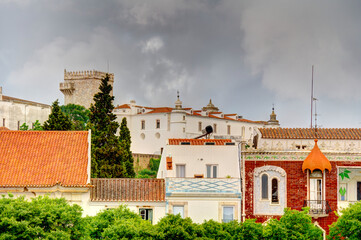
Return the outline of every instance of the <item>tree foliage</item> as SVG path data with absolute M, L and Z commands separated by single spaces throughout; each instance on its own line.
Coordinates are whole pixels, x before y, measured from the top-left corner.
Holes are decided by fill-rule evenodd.
M 149 170 L 148 168 L 140 170 L 135 177 L 138 178 L 156 178 L 156 177 L 158 170 L 160 162 L 160 158 L 157 159 L 151 158 L 149 162 Z
M 25 123 L 23 123 L 20 127 L 20 129 L 18 130 L 24 131 L 28 130 L 29 126 Z
M 329 239 L 361 239 L 361 202 L 357 202 L 346 208 L 341 210 L 341 215 L 336 222 L 335 222 L 330 226 L 330 230 Z
M 73 127 L 73 130 L 86 130 L 86 126 L 89 120 L 89 115 L 90 111 L 84 107 L 80 105 L 72 104 L 69 104 L 61 106 L 61 111 L 69 118 L 72 123 Z
M 283 215 L 280 220 L 272 219 L 268 222 L 264 228 L 264 239 L 277 240 L 286 239 L 303 240 L 301 239 L 308 240 L 308 239 L 321 240 L 322 238 L 322 231 L 312 223 L 312 218 L 308 214 L 308 208 L 305 208 L 301 211 L 293 210 L 286 208 Z
M 48 197 L 38 197 L 28 201 L 23 197 L 14 198 L 10 193 L 8 198 L 3 195 L 0 201 L 0 239 L 75 239 L 88 239 L 84 236 L 85 228 L 84 220 L 82 217 L 82 209 L 77 205 L 70 206 L 65 199 L 51 199 Z
M 54 101 L 52 105 L 52 109 L 50 114 L 48 120 L 44 122 L 43 129 L 46 130 L 60 130 L 67 131 L 72 129 L 72 125 L 70 119 L 62 112 L 60 107 L 59 106 L 59 101 L 57 100 L 55 101 Z
M 127 126 L 127 121 L 125 117 L 122 120 L 119 133 L 119 138 L 120 144 L 122 151 L 122 159 L 124 163 L 127 176 L 125 176 L 131 178 L 135 177 L 134 165 L 134 161 L 131 150 L 130 149 L 131 143 L 131 139 L 130 132 Z
M 122 158 L 122 152 L 119 138 L 116 134 L 119 124 L 115 121 L 117 117 L 113 113 L 114 106 L 113 103 L 114 97 L 109 95 L 113 87 L 109 83 L 109 75 L 107 74 L 105 78 L 101 82 L 98 93 L 94 95 L 94 104 L 91 105 L 90 109 L 89 122 L 88 126 L 92 131 L 92 152 L 91 173 L 92 177 L 105 178 L 118 178 L 127 177 L 126 167 Z

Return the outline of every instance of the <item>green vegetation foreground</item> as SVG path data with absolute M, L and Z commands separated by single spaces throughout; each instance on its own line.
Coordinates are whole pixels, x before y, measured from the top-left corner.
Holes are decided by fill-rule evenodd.
M 307 213 L 307 209 L 301 211 L 286 209 L 280 220 L 274 219 L 263 225 L 250 218 L 241 224 L 236 221 L 221 223 L 210 220 L 200 224 L 193 223 L 190 218 L 183 219 L 178 215 L 168 215 L 160 220 L 157 224 L 153 225 L 148 221 L 144 220 L 137 214 L 129 210 L 126 206 L 105 210 L 92 217 L 82 217 L 82 209 L 77 205 L 69 205 L 65 199 L 52 199 L 47 196 L 34 198 L 28 201 L 23 197 L 14 198 L 10 193 L 9 196 L 0 198 L 0 239 L 79 239 L 155 239 L 159 240 L 168 239 L 241 239 L 315 239 L 322 239 L 322 231 L 312 223 L 311 217 Z M 359 239 L 361 207 L 361 203 L 356 203 L 346 210 L 336 223 L 331 226 L 329 239 L 341 239 L 345 237 L 351 239 Z

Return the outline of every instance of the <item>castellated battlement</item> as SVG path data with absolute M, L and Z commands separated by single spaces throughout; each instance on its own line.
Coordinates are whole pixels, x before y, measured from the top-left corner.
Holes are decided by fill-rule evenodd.
M 95 79 L 99 79 L 99 80 L 103 79 L 106 75 L 107 73 L 105 72 L 98 71 L 94 70 L 78 71 L 66 71 L 66 69 L 64 69 L 64 80 L 69 80 L 86 79 L 90 79 L 88 78 Z M 114 74 L 112 73 L 108 73 L 109 79 L 110 82 L 114 82 Z
M 81 105 L 87 108 L 89 108 L 93 100 L 94 95 L 99 92 L 99 88 L 101 81 L 105 77 L 107 73 L 99 71 L 94 70 L 78 71 L 66 71 L 66 68 L 64 71 L 64 82 L 60 83 L 59 86 L 60 91 L 64 94 L 64 104 L 74 104 Z M 109 76 L 109 83 L 113 88 L 114 78 L 114 73 L 108 73 Z M 113 95 L 113 91 L 109 94 Z

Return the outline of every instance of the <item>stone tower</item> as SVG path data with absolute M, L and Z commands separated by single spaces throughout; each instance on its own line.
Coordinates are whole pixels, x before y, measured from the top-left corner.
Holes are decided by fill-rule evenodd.
M 280 125 L 279 122 L 276 117 L 277 117 L 274 111 L 274 107 L 272 107 L 272 113 L 270 115 L 270 120 L 268 121 L 268 125 L 278 126 Z
M 99 92 L 99 87 L 102 79 L 106 76 L 106 72 L 94 71 L 96 70 L 86 71 L 77 71 L 67 72 L 65 68 L 64 73 L 64 82 L 60 83 L 60 90 L 64 95 L 64 104 L 75 104 L 84 106 L 85 108 L 89 108 L 93 100 L 94 95 Z M 113 88 L 114 78 L 114 74 L 109 72 L 109 83 Z M 110 94 L 113 96 L 113 90 Z

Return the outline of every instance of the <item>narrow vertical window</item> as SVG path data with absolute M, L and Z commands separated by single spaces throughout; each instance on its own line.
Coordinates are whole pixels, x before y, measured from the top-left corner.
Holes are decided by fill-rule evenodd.
M 265 174 L 263 174 L 261 178 L 261 183 L 262 187 L 261 185 L 262 191 L 262 199 L 268 199 L 268 176 Z
M 213 132 L 216 133 L 217 133 L 217 124 L 213 124 Z
M 179 178 L 184 178 L 185 176 L 185 165 L 176 165 L 176 177 Z
M 142 218 L 142 219 L 150 221 L 152 224 L 153 218 L 153 209 L 140 208 L 139 211 L 140 215 Z
M 231 126 L 229 125 L 227 125 L 227 134 L 230 135 L 231 133 Z
M 158 118 L 156 121 L 156 128 L 159 129 L 160 127 L 160 120 Z
M 17 126 L 17 130 L 20 130 L 20 121 L 18 121 Z
M 182 217 L 180 218 L 184 218 L 184 205 L 174 205 L 173 208 L 173 214 L 176 215 L 178 214 Z
M 217 178 L 218 166 L 219 165 L 206 165 L 206 167 L 207 175 L 206 173 L 207 178 Z
M 145 128 L 145 120 L 142 120 L 141 123 L 141 129 L 144 130 Z
M 5 127 L 5 118 L 3 118 L 3 127 Z
M 222 222 L 225 222 L 226 223 L 234 220 L 234 207 L 232 206 L 223 206 L 223 217 Z
M 202 122 L 199 122 L 198 125 L 198 131 L 202 131 Z
M 273 178 L 272 181 L 272 198 L 271 202 L 273 203 L 277 203 L 279 202 L 278 193 L 278 180 L 275 178 Z

